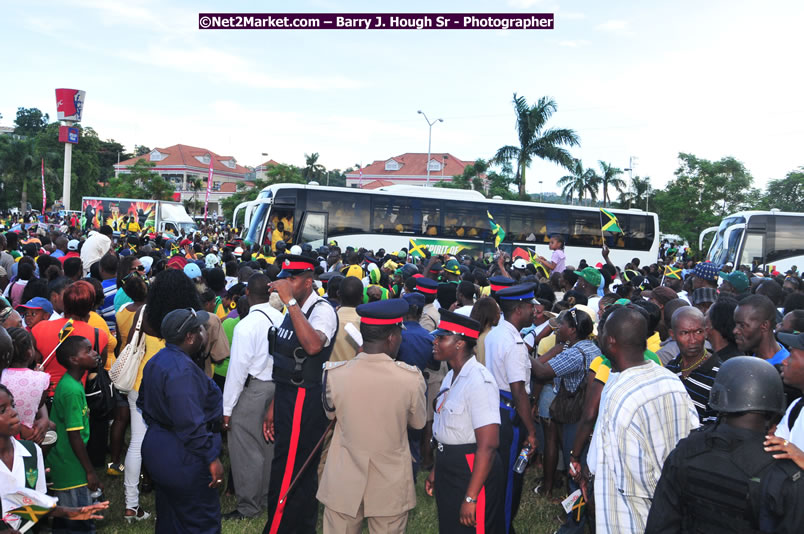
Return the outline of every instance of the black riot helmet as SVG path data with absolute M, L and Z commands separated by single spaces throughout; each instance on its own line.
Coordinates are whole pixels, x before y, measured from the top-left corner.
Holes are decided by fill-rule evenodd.
M 778 372 L 773 365 L 760 358 L 751 356 L 738 356 L 730 359 L 723 363 L 720 367 L 710 393 L 709 405 L 714 410 L 720 413 L 757 412 L 769 412 L 783 414 L 786 409 L 786 404 L 782 380 Z

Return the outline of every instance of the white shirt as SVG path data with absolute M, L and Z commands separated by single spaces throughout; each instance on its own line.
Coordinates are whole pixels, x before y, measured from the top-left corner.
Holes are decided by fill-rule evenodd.
M 782 419 L 778 425 L 775 434 L 775 436 L 788 440 L 800 449 L 804 450 L 804 413 L 799 412 L 799 414 L 795 421 L 792 430 L 789 426 L 789 422 L 788 421 L 791 410 L 802 400 L 800 399 L 795 402 L 791 403 Z
M 534 329 L 527 333 L 523 339 L 527 346 L 533 348 L 535 344 L 536 337 L 540 335 L 546 328 L 549 328 L 549 321 L 546 321 L 540 325 L 537 325 Z
M 88 276 L 91 265 L 100 260 L 109 250 L 111 246 L 111 241 L 109 237 L 96 231 L 92 231 L 89 235 L 81 249 L 80 254 L 84 271 L 84 276 Z
M 493 377 L 489 371 L 472 356 L 464 365 L 453 383 L 454 370 L 450 370 L 442 382 L 436 401 L 436 410 L 434 414 L 433 435 L 438 442 L 448 445 L 462 445 L 476 443 L 475 429 L 491 424 L 500 424 L 499 393 Z
M 252 305 L 247 316 L 239 321 L 235 327 L 233 333 L 229 365 L 227 373 L 223 396 L 223 415 L 230 416 L 238 401 L 246 380 L 249 375 L 261 381 L 271 381 L 272 377 L 273 358 L 270 353 L 268 339 L 268 331 L 272 323 L 278 328 L 282 321 L 282 314 L 268 303 Z
M 474 306 L 470 305 L 466 305 L 458 308 L 454 310 L 455 313 L 469 317 Z
M 12 437 L 11 439 L 14 447 L 14 457 L 12 470 L 9 470 L 5 463 L 0 460 L 0 496 L 12 493 L 25 486 L 26 477 L 23 458 L 31 456 L 24 446 Z M 36 448 L 37 454 L 37 463 L 38 475 L 35 490 L 42 493 L 47 493 L 44 461 L 41 450 L 37 444 Z M 19 529 L 21 523 L 20 519 L 13 520 L 9 518 L 6 521 L 12 528 Z M 9 505 L 4 502 L 2 504 L 4 510 L 9 509 Z
M 518 330 L 509 322 L 502 317 L 499 324 L 491 329 L 485 340 L 485 350 L 486 366 L 494 378 L 500 391 L 510 392 L 510 384 L 516 382 L 524 382 L 526 390 L 530 394 L 531 364 L 526 346 Z
M 602 534 L 626 532 L 643 532 L 664 461 L 680 439 L 686 437 L 691 430 L 699 426 L 697 412 L 684 386 L 672 372 L 651 362 L 624 370 L 614 381 L 608 380 L 602 392 L 598 418 L 594 433 L 597 447 L 595 489 L 596 520 L 597 532 Z
M 338 320 L 335 310 L 324 298 L 319 296 L 314 291 L 301 306 L 301 312 L 306 315 L 309 310 L 317 300 L 322 300 L 326 304 L 317 305 L 309 317 L 308 321 L 315 330 L 321 332 L 325 335 L 326 340 L 323 347 L 328 347 L 333 340 L 337 331 Z

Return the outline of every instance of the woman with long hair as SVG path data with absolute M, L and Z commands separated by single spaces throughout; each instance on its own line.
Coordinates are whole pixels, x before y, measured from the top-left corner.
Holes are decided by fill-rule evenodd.
M 477 361 L 485 366 L 485 339 L 490 330 L 499 323 L 500 317 L 500 309 L 496 301 L 491 297 L 482 297 L 476 301 L 470 314 L 470 318 L 474 319 L 480 323 L 480 334 L 477 340 L 475 350 Z

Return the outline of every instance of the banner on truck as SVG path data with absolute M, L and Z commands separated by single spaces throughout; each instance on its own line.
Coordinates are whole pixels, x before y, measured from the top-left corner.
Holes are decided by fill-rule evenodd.
M 430 239 L 423 238 L 421 239 L 409 239 L 409 252 L 411 256 L 418 257 L 424 257 L 424 250 L 428 249 L 432 255 L 456 255 L 460 253 L 469 254 L 475 256 L 479 256 L 483 249 L 483 243 L 464 243 L 450 240 Z
M 157 203 L 152 201 L 128 200 L 88 199 L 83 199 L 82 210 L 86 218 L 86 224 L 88 228 L 99 229 L 103 224 L 107 224 L 116 232 L 127 230 L 123 224 L 123 218 L 127 217 L 129 222 L 134 217 L 142 230 L 155 226 Z

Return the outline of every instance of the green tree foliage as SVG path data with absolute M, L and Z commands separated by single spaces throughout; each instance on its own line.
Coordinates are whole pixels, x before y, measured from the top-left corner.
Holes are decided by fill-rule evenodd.
M 114 174 L 114 165 L 119 161 L 130 159 L 133 155 L 126 152 L 122 144 L 111 139 L 104 141 L 99 141 L 99 146 L 97 154 L 100 171 L 99 181 L 106 184 Z
M 47 126 L 49 122 L 49 115 L 46 113 L 43 114 L 38 108 L 29 108 L 19 107 L 17 111 L 15 122 L 15 134 L 23 136 L 35 136 L 44 130 Z
M 135 145 L 134 157 L 135 156 L 142 156 L 148 154 L 152 150 L 148 147 L 143 145 Z
M 462 174 L 454 177 L 452 182 L 440 181 L 436 183 L 435 187 L 458 189 L 469 189 L 482 192 L 488 197 L 500 196 L 504 199 L 513 200 L 521 199 L 516 192 L 511 191 L 515 181 L 510 163 L 503 164 L 501 172 L 489 171 L 489 162 L 479 158 L 473 163 L 466 166 Z M 523 200 L 530 200 L 529 196 Z
M 175 188 L 159 174 L 151 170 L 156 165 L 144 159 L 139 160 L 131 167 L 129 172 L 119 174 L 119 176 L 110 178 L 107 190 L 107 195 L 123 198 L 166 200 L 171 200 Z
M 554 128 L 545 129 L 546 123 L 557 110 L 557 103 L 549 97 L 541 97 L 535 105 L 529 107 L 525 98 L 514 93 L 513 100 L 516 117 L 516 126 L 519 146 L 507 145 L 499 148 L 493 159 L 493 163 L 500 164 L 505 161 L 516 161 L 516 169 L 515 180 L 518 185 L 520 198 L 526 197 L 526 170 L 533 158 L 545 159 L 568 169 L 572 168 L 573 160 L 569 153 L 564 147 L 580 146 L 579 137 L 572 129 Z
M 608 190 L 612 187 L 621 194 L 626 185 L 624 180 L 619 177 L 624 173 L 621 169 L 612 166 L 612 165 L 601 160 L 599 163 L 601 173 L 598 180 L 602 188 L 603 196 L 603 203 L 604 207 L 607 207 L 609 203 L 609 197 Z
M 305 153 L 305 167 L 302 171 L 302 175 L 306 182 L 315 181 L 320 181 L 320 179 L 326 170 L 322 164 L 318 163 L 319 153 L 315 152 L 309 155 Z
M 804 167 L 799 167 L 796 171 L 791 171 L 782 179 L 771 180 L 768 184 L 765 196 L 761 200 L 760 205 L 765 209 L 777 208 L 783 211 L 798 212 L 804 212 Z
M 248 186 L 242 183 L 238 184 L 238 190 L 231 196 L 221 201 L 222 210 L 225 218 L 230 220 L 236 206 L 242 202 L 255 200 L 260 190 L 270 185 L 281 183 L 289 183 L 306 184 L 307 180 L 303 177 L 301 169 L 295 166 L 283 164 L 279 164 L 269 167 L 266 171 L 266 180 L 255 180 L 253 186 Z
M 557 183 L 562 188 L 562 194 L 568 201 L 572 202 L 573 197 L 578 196 L 579 204 L 583 204 L 584 198 L 588 196 L 591 201 L 596 201 L 600 179 L 593 169 L 585 169 L 580 159 L 574 159 L 573 164 L 569 169 L 571 173 L 560 178 Z
M 679 153 L 680 166 L 675 172 L 675 178 L 668 183 L 665 189 L 657 192 L 652 200 L 652 207 L 659 216 L 662 232 L 680 234 L 691 244 L 697 244 L 697 236 L 704 229 L 718 224 L 723 217 L 734 212 L 749 208 L 750 195 L 753 179 L 742 163 L 730 156 L 714 162 L 696 157 L 690 154 Z

